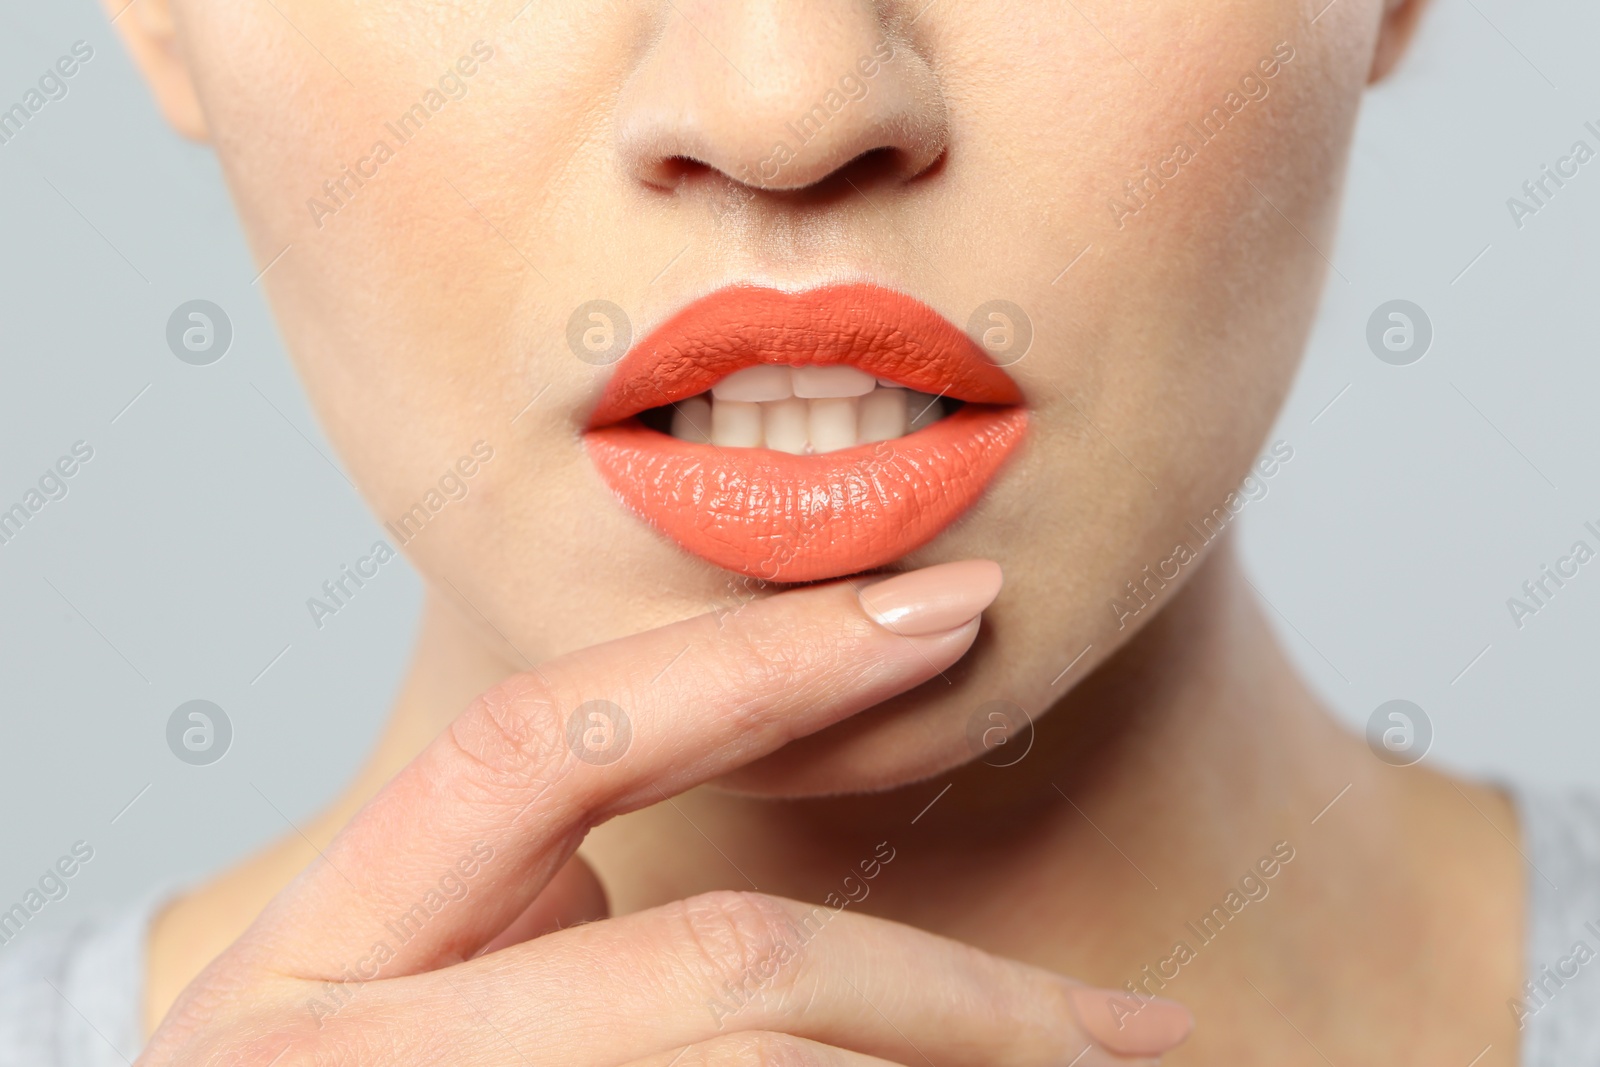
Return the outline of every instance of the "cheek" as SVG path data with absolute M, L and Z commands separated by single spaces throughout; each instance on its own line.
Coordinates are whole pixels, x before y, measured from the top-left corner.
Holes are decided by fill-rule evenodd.
M 184 25 L 221 160 L 258 264 L 275 261 L 264 279 L 279 323 L 320 419 L 381 513 L 405 507 L 448 461 L 481 436 L 501 446 L 509 419 L 552 375 L 586 386 L 585 366 L 547 353 L 576 298 L 553 292 L 548 279 L 595 278 L 597 264 L 582 259 L 614 244 L 594 223 L 615 213 L 584 210 L 583 198 L 608 167 L 592 104 L 619 76 L 602 62 L 571 70 L 571 57 L 596 53 L 627 62 L 629 41 L 586 38 L 585 48 L 569 45 L 552 21 L 561 4 L 538 5 L 512 24 L 500 6 L 472 0 L 442 8 L 415 2 L 387 5 L 381 28 L 365 27 L 348 6 L 279 0 L 282 18 L 269 5 L 193 5 Z M 453 70 L 466 90 L 457 100 L 439 90 L 440 79 Z
M 1311 27 L 1297 8 L 1267 2 L 1122 4 L 1084 0 L 1081 15 L 1047 16 L 1030 6 L 1016 21 L 953 17 L 940 25 L 947 35 L 987 39 L 988 47 L 950 65 L 967 107 L 957 113 L 975 145 L 972 169 L 990 174 L 994 194 L 977 199 L 969 226 L 1008 251 L 989 264 L 1002 292 L 1035 312 L 1039 351 L 1014 369 L 1063 440 L 1034 442 L 1067 457 L 1070 437 L 1089 419 L 1160 487 L 1195 487 L 1184 510 L 1221 493 L 1245 470 L 1291 380 L 1332 252 L 1331 235 L 1347 143 L 1370 53 L 1375 0 L 1341 4 Z M 1252 101 L 1239 86 L 1248 75 L 1259 79 L 1267 95 Z M 995 53 L 1011 59 L 1002 73 L 989 61 Z M 1273 78 L 1260 78 L 1263 60 L 1278 68 Z

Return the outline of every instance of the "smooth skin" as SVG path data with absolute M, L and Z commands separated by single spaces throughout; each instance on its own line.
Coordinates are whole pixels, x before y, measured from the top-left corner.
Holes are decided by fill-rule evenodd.
M 1515 1063 L 1517 1034 L 1505 1004 L 1521 982 L 1522 886 L 1511 807 L 1495 790 L 1383 764 L 1337 725 L 1291 668 L 1221 536 L 1130 619 L 1107 606 L 1222 502 L 1255 460 L 1295 371 L 1324 277 L 1349 138 L 1365 85 L 1391 69 L 1420 18 L 1418 1 L 1340 0 L 1317 12 L 1276 0 L 901 3 L 860 0 L 463 0 L 456 2 L 138 0 L 116 24 L 175 128 L 214 144 L 257 258 L 272 305 L 310 397 L 353 478 L 381 518 L 402 515 L 476 439 L 496 448 L 469 492 L 404 547 L 431 590 L 414 660 L 388 728 L 364 771 L 316 823 L 165 910 L 152 935 L 148 1011 L 154 1025 L 207 963 L 234 943 L 309 862 L 313 868 L 240 944 L 294 956 L 285 981 L 310 982 L 332 964 L 271 916 L 334 930 L 374 921 L 332 885 L 316 854 L 470 705 L 530 666 L 586 656 L 593 693 L 632 670 L 616 644 L 719 608 L 718 654 L 737 655 L 740 621 L 770 602 L 813 595 L 751 587 L 669 545 L 615 504 L 585 456 L 580 435 L 606 377 L 566 348 L 566 319 L 585 300 L 617 302 L 639 336 L 694 298 L 734 281 L 792 287 L 861 280 L 910 292 L 957 323 L 997 296 L 1025 308 L 1037 340 L 1011 372 L 1029 405 L 1030 437 L 975 510 L 900 567 L 990 558 L 1007 577 L 970 650 L 895 697 L 722 762 L 714 727 L 778 679 L 799 686 L 837 650 L 783 642 L 771 672 L 684 710 L 712 731 L 652 772 L 688 791 L 596 825 L 581 846 L 616 918 L 483 957 L 530 961 L 588 937 L 637 937 L 637 951 L 558 973 L 593 990 L 649 967 L 651 915 L 727 889 L 820 903 L 885 840 L 897 855 L 846 914 L 879 917 L 1100 987 L 1143 977 L 1281 841 L 1295 853 L 1254 901 L 1161 989 L 1194 1010 L 1195 1033 L 1165 1059 L 1176 1064 Z M 872 926 L 888 949 L 850 979 L 920 961 L 882 1012 L 909 1024 L 923 996 L 945 1005 L 937 1063 L 996 1060 L 984 1003 L 959 1011 L 962 964 L 934 965 L 902 927 Z M 380 1063 L 455 1029 L 426 1010 L 447 967 L 399 978 L 392 995 L 369 986 L 329 1024 Z M 310 204 L 480 39 L 495 51 L 454 98 L 331 214 Z M 225 970 L 204 976 L 166 1026 L 220 1049 L 261 1031 L 247 1011 L 305 1011 Z M 1283 44 L 1295 54 L 1195 157 L 1121 222 L 1107 204 Z M 596 1004 L 508 962 L 473 1033 L 559 1034 L 562 1012 Z M 895 47 L 862 96 L 774 169 L 773 141 L 885 39 Z M 1027 758 L 1005 769 L 974 762 L 968 732 L 978 708 L 1000 698 L 1031 710 L 1038 726 Z M 894 1062 L 925 1062 L 859 1017 L 853 1030 L 807 1032 L 809 990 L 759 1018 L 768 1031 Z M 455 852 L 358 820 L 346 836 L 372 870 L 434 877 Z M 527 855 L 528 884 L 469 895 L 448 921 L 480 924 L 463 949 L 532 895 L 564 852 Z M 557 916 L 599 914 L 594 881 L 571 865 L 555 882 L 591 904 Z M 636 1009 L 687 1026 L 691 1012 L 665 995 Z M 365 1003 L 406 1006 L 362 1027 Z M 630 1033 L 622 1009 L 595 1026 Z

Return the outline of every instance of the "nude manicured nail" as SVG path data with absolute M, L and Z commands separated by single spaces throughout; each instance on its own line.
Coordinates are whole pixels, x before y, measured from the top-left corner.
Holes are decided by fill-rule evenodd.
M 896 576 L 862 589 L 859 594 L 862 607 L 875 622 L 895 633 L 905 636 L 925 636 L 954 629 L 977 617 L 997 596 L 1004 580 L 998 563 L 986 560 L 968 560 L 932 566 Z
M 1138 1000 L 1120 991 L 1081 987 L 1070 990 L 1069 996 L 1083 1028 L 1092 1039 L 1106 1049 L 1120 1056 L 1155 1057 L 1168 1051 L 1186 1039 L 1193 1027 L 1193 1016 L 1183 1004 L 1160 998 Z

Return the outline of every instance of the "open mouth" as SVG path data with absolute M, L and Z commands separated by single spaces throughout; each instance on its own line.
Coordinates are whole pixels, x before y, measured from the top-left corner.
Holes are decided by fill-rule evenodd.
M 684 308 L 630 350 L 608 382 L 585 435 L 591 459 L 623 504 L 686 550 L 721 567 L 767 580 L 789 582 L 820 580 L 880 567 L 925 544 L 972 507 L 1027 431 L 1020 390 L 966 335 L 923 303 L 891 290 L 869 285 L 839 285 L 793 293 L 743 286 L 721 289 Z
M 640 423 L 681 440 L 732 448 L 766 448 L 794 455 L 814 455 L 838 451 L 858 444 L 899 439 L 940 419 L 961 405 L 962 401 L 933 396 L 847 366 L 800 366 L 758 365 L 738 370 L 715 384 L 710 391 L 640 414 Z

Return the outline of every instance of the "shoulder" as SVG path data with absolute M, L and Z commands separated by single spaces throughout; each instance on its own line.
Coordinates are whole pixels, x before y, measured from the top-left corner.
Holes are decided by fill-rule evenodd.
M 141 1008 L 143 992 L 145 937 L 156 899 L 149 899 L 129 908 L 58 931 L 6 928 L 0 948 L 0 1067 L 126 1067 L 142 1046 Z
M 1523 1067 L 1539 1067 L 1600 1062 L 1600 793 L 1513 790 L 1522 838 L 1520 848 L 1526 861 L 1527 910 L 1523 997 L 1507 1005 L 1523 1033 Z

